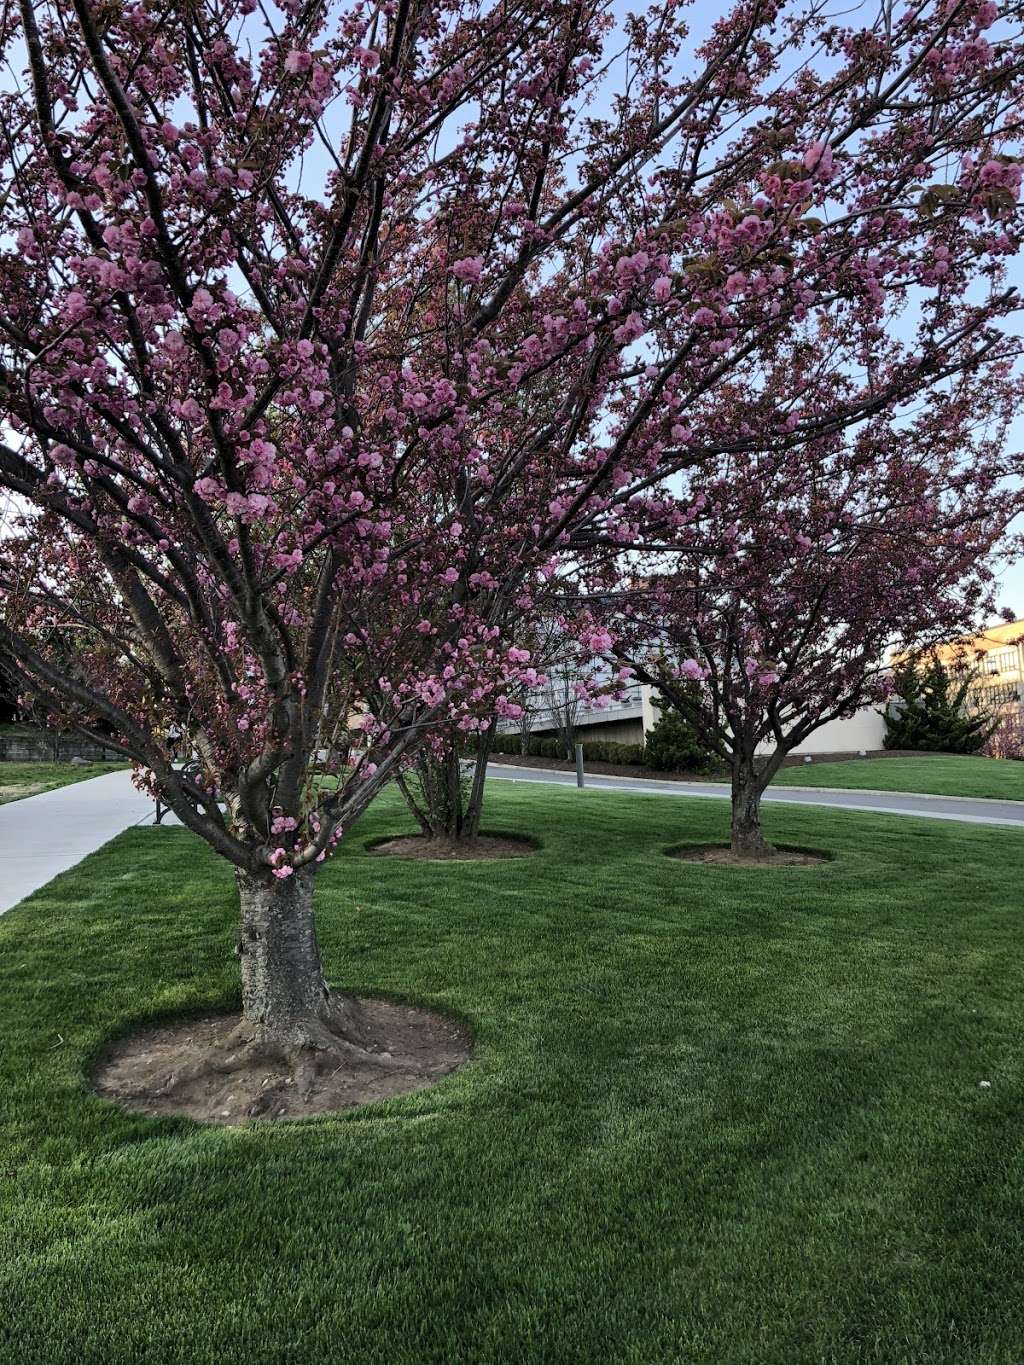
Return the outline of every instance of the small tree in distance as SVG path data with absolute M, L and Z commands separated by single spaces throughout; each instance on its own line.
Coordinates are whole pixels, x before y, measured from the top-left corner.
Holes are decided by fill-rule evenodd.
M 1024 714 L 1019 705 L 1013 708 L 1000 711 L 995 718 L 994 728 L 987 740 L 982 752 L 985 756 L 1003 760 L 1024 761 Z
M 468 742 L 466 734 L 453 727 L 432 736 L 419 748 L 413 765 L 397 776 L 397 782 L 408 807 L 419 825 L 424 837 L 445 852 L 465 851 L 476 844 L 480 830 L 488 762 L 495 728 L 493 721 Z
M 1020 504 L 1020 494 L 1000 483 L 1014 464 L 1000 454 L 1015 384 L 997 395 L 973 396 L 969 386 L 940 402 L 913 427 L 890 432 L 881 424 L 798 460 L 768 448 L 755 458 L 724 462 L 713 478 L 705 471 L 691 480 L 671 547 L 658 554 L 658 566 L 634 592 L 613 600 L 609 618 L 617 658 L 658 689 L 732 769 L 732 851 L 744 858 L 765 858 L 774 852 L 761 831 L 760 798 L 788 754 L 824 724 L 886 699 L 892 687 L 886 660 L 891 647 L 936 642 L 966 630 L 991 608 L 989 560 Z M 987 722 L 961 719 L 958 734 L 984 743 Z M 971 435 L 980 408 L 992 419 L 984 438 Z

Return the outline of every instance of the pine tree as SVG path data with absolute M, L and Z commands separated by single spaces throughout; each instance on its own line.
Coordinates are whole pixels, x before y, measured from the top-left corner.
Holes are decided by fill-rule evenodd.
M 716 759 L 695 729 L 682 713 L 664 698 L 655 698 L 652 703 L 660 712 L 657 722 L 645 741 L 644 761 L 647 766 L 663 771 L 704 772 L 714 766 Z
M 985 711 L 978 711 L 967 707 L 967 699 L 973 678 L 968 671 L 948 672 L 933 655 L 918 658 L 912 657 L 894 669 L 896 699 L 903 704 L 889 709 L 886 714 L 885 748 L 971 755 L 981 751 L 999 722 Z

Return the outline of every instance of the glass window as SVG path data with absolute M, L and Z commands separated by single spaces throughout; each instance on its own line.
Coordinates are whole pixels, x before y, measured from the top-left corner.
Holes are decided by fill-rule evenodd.
M 1008 647 L 989 651 L 982 661 L 982 671 L 987 674 L 1016 674 L 1019 668 L 1017 647 Z

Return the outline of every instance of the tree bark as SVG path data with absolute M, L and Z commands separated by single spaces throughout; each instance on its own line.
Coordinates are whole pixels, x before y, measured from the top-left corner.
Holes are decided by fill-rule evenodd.
M 532 720 L 524 709 L 524 714 L 522 720 L 520 730 L 520 754 L 527 757 L 529 753 L 529 746 L 532 729 Z
M 241 907 L 240 955 L 243 1010 L 239 1034 L 244 1041 L 265 1044 L 289 1053 L 302 1048 L 325 1049 L 341 1044 L 363 1046 L 356 1002 L 350 997 L 331 991 L 324 980 L 313 909 L 314 870 L 305 867 L 286 879 L 237 873 Z
M 734 761 L 732 772 L 732 794 L 731 849 L 737 856 L 754 859 L 769 856 L 777 850 L 763 838 L 760 821 L 760 803 L 765 784 L 757 772 L 753 758 L 741 758 Z
M 479 735 L 476 754 L 474 772 L 462 823 L 461 837 L 467 841 L 475 841 L 478 836 L 482 812 L 488 763 L 496 729 L 496 719 L 492 719 L 486 730 Z
M 461 838 L 463 822 L 461 757 L 456 744 L 453 739 L 445 756 L 446 799 L 443 828 L 443 836 L 450 841 L 457 841 Z

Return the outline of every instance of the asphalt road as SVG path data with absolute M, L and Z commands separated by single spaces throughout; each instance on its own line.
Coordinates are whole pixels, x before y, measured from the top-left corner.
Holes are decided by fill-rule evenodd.
M 770 787 L 762 800 L 769 803 L 791 804 L 994 825 L 1024 827 L 1024 802 L 876 791 L 802 787 L 798 788 Z M 586 774 L 586 788 L 646 795 L 730 799 L 728 784 L 709 782 L 675 782 Z M 492 761 L 487 771 L 490 777 L 505 780 L 575 786 L 576 776 L 570 772 L 497 764 Z

